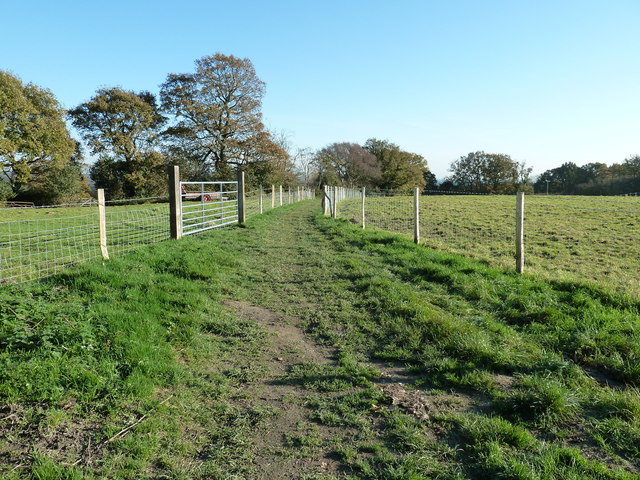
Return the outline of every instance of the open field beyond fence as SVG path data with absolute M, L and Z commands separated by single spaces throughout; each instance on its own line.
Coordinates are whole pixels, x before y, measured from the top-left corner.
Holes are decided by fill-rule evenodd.
M 594 282 L 602 286 L 637 296 L 640 294 L 640 199 L 622 197 L 527 196 L 525 200 L 524 233 L 525 271 L 551 279 Z M 420 224 L 421 244 L 448 252 L 461 253 L 502 267 L 515 268 L 515 196 L 443 195 L 420 196 Z M 377 228 L 413 236 L 414 220 L 414 197 L 405 195 L 384 196 L 375 195 L 365 198 L 365 227 Z M 338 202 L 338 216 L 362 223 L 362 202 L 358 197 Z

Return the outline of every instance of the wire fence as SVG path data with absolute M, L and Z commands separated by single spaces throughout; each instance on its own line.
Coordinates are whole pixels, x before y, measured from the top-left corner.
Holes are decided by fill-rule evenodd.
M 257 215 L 281 206 L 288 205 L 301 201 L 315 198 L 315 194 L 314 190 L 302 187 L 286 187 L 273 185 L 269 187 L 261 187 L 247 191 L 245 195 L 245 210 L 247 218 Z
M 121 255 L 132 251 L 142 246 L 159 242 L 169 238 L 169 226 L 168 222 L 169 206 L 167 197 L 158 197 L 153 199 L 146 199 L 146 201 L 154 201 L 158 203 L 146 204 L 138 204 L 140 200 L 116 201 L 107 201 L 105 211 L 106 215 L 107 247 L 111 255 Z
M 527 195 L 525 199 L 524 230 L 524 247 L 525 271 L 550 279 L 587 282 L 640 297 L 640 197 L 595 197 Z M 516 196 L 504 195 L 454 195 L 428 194 L 419 196 L 419 228 L 421 244 L 442 251 L 470 256 L 495 266 L 515 269 L 516 243 Z M 351 190 L 359 194 L 337 202 L 338 216 L 363 225 L 363 204 L 365 228 L 376 228 L 410 236 L 414 235 L 415 227 L 414 196 L 401 191 L 367 192 L 363 203 L 361 191 Z
M 82 203 L 23 208 L 0 208 L 0 283 L 20 283 L 44 278 L 55 274 L 72 265 L 103 257 L 100 241 L 100 219 L 98 203 L 94 200 Z M 106 201 L 104 220 L 106 235 L 106 249 L 110 257 L 126 254 L 143 246 L 170 239 L 170 206 L 167 197 L 148 197 L 133 199 Z M 298 201 L 315 197 L 314 192 L 306 189 L 275 186 L 271 188 L 261 188 L 246 193 L 245 202 L 247 217 Z M 205 200 L 185 198 L 184 203 L 186 228 L 197 230 L 203 216 L 201 203 Z M 225 190 L 222 196 L 206 200 L 207 213 L 221 201 L 226 202 L 231 194 Z M 237 224 L 237 197 L 233 216 Z M 188 197 L 188 184 L 185 189 Z

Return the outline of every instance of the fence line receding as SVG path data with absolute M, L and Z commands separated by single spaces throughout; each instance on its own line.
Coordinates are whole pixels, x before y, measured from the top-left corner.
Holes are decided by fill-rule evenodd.
M 213 228 L 232 225 L 239 222 L 239 195 L 238 182 L 179 182 L 179 169 L 171 167 L 170 177 L 175 183 L 175 208 L 172 214 L 170 197 L 153 197 L 95 202 L 95 200 L 76 204 L 23 208 L 0 208 L 0 283 L 18 283 L 44 278 L 55 274 L 72 265 L 94 259 L 112 257 L 128 253 L 142 246 L 172 238 L 171 219 L 180 219 L 179 236 L 195 234 Z M 303 188 L 271 185 L 246 192 L 244 200 L 246 218 L 280 206 L 279 192 L 282 192 L 282 205 L 316 197 L 314 191 Z
M 435 193 L 419 195 L 419 231 L 421 244 L 437 250 L 469 256 L 496 266 L 512 269 L 522 269 L 549 279 L 590 282 L 640 297 L 640 200 L 635 197 L 592 197 L 529 195 L 525 197 L 522 221 L 522 242 L 518 241 L 516 195 L 439 194 Z M 414 192 L 398 191 L 366 191 L 366 198 L 362 199 L 362 189 L 349 189 L 326 186 L 325 191 L 325 214 L 329 215 L 336 210 L 338 216 L 369 228 L 376 228 L 410 236 L 415 236 Z M 522 257 L 517 264 L 517 245 L 522 245 Z M 335 192 L 337 192 L 337 206 L 331 206 Z

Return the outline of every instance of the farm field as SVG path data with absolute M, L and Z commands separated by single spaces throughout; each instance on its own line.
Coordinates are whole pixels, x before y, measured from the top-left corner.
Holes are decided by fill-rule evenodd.
M 583 281 L 640 297 L 640 197 L 594 197 L 530 195 L 525 197 L 525 271 L 551 280 Z M 497 266 L 515 268 L 515 196 L 445 195 L 421 196 L 420 211 L 421 242 L 426 246 L 448 252 L 461 253 Z M 376 196 L 366 198 L 366 226 L 413 236 L 413 197 L 406 196 L 384 197 Z M 338 215 L 361 223 L 361 199 L 351 199 L 338 203 Z
M 156 478 L 273 479 L 470 479 L 495 478 L 566 479 L 640 479 L 640 301 L 605 288 L 520 275 L 462 256 L 415 246 L 410 239 L 320 216 L 318 202 L 308 201 L 251 218 L 246 227 L 212 231 L 178 241 L 161 242 L 107 262 L 90 262 L 36 284 L 0 286 L 0 475 L 9 479 Z

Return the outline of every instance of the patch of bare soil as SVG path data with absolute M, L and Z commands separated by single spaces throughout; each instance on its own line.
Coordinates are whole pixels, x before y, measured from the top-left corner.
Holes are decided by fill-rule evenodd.
M 318 448 L 300 455 L 291 452 L 291 445 L 287 445 L 287 436 L 300 434 L 300 425 L 306 420 L 307 412 L 303 402 L 308 393 L 299 386 L 285 381 L 288 370 L 293 366 L 305 362 L 311 362 L 323 365 L 334 364 L 334 350 L 318 345 L 307 337 L 296 320 L 244 302 L 228 300 L 223 304 L 232 309 L 240 319 L 257 322 L 269 332 L 270 341 L 262 360 L 268 374 L 258 381 L 247 384 L 240 397 L 236 400 L 247 408 L 266 407 L 275 410 L 275 415 L 266 420 L 266 425 L 261 426 L 255 437 L 255 478 L 259 480 L 292 479 L 309 472 L 335 474 L 339 468 L 339 464 L 326 449 Z M 338 430 L 319 426 L 315 431 L 321 439 L 326 440 L 337 434 Z
M 286 381 L 287 372 L 295 365 L 305 362 L 311 362 L 322 365 L 334 365 L 335 351 L 317 344 L 305 335 L 298 319 L 288 317 L 245 302 L 228 300 L 223 303 L 232 310 L 238 318 L 259 323 L 270 333 L 270 343 L 261 360 L 268 374 L 258 381 L 249 383 L 234 401 L 248 408 L 268 407 L 278 412 L 255 434 L 255 479 L 291 479 L 310 472 L 334 474 L 340 471 L 340 464 L 330 453 L 333 448 L 325 446 L 299 456 L 292 454 L 292 446 L 286 442 L 287 437 L 300 433 L 300 424 L 304 423 L 309 413 L 303 403 L 309 392 L 304 390 L 300 386 Z M 375 382 L 392 404 L 378 407 L 380 408 L 399 409 L 425 422 L 435 413 L 481 409 L 482 400 L 462 393 L 428 393 L 416 386 L 421 381 L 421 376 L 408 373 L 404 366 L 374 363 L 381 375 Z M 350 434 L 344 430 L 313 424 L 313 430 L 325 441 L 333 437 Z
M 61 418 L 57 421 L 46 417 L 51 412 L 39 407 L 28 409 L 19 405 L 6 405 L 0 406 L 0 461 L 0 473 L 5 467 L 11 466 L 11 470 L 18 470 L 29 467 L 32 462 L 32 454 L 36 452 L 58 459 L 61 463 L 74 464 L 80 459 L 90 461 L 92 456 L 99 452 L 92 451 L 92 444 L 99 433 L 99 426 L 97 422 L 73 414 L 75 401 L 71 400 L 59 406 Z
M 434 392 L 422 389 L 419 386 L 424 377 L 421 375 L 409 373 L 403 366 L 399 365 L 392 366 L 378 362 L 374 365 L 381 373 L 381 377 L 375 381 L 382 391 L 391 400 L 391 408 L 398 408 L 420 420 L 427 421 L 433 414 L 466 411 L 481 411 L 487 407 L 487 399 L 480 395 L 472 395 L 460 392 L 451 393 L 438 391 Z

